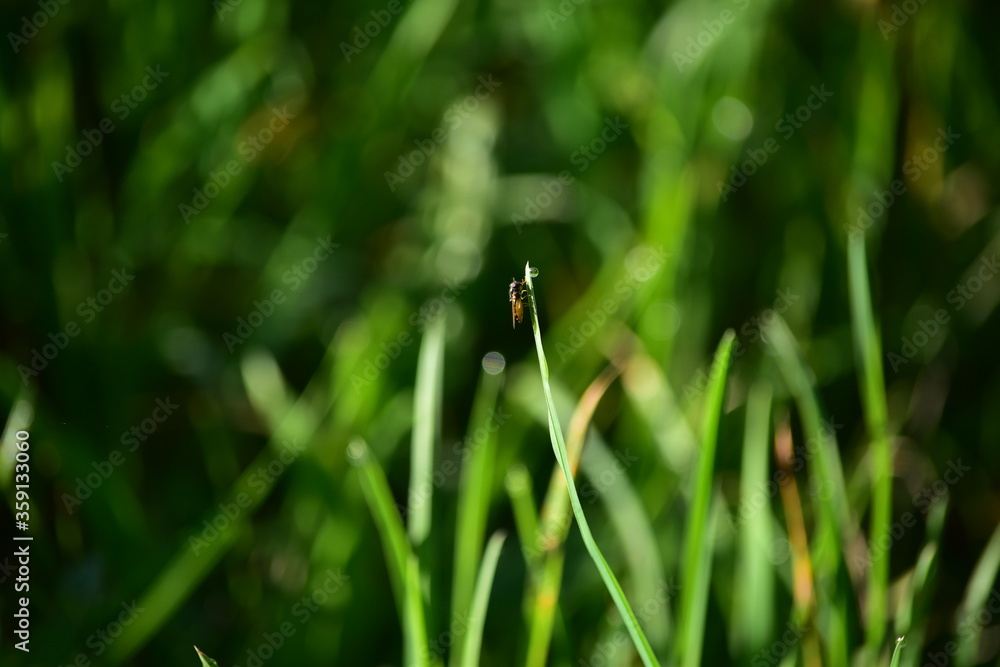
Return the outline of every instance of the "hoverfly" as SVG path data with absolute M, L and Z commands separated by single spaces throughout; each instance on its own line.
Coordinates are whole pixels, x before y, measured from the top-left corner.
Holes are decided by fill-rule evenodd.
M 516 329 L 516 323 L 523 321 L 524 300 L 527 296 L 527 290 L 524 289 L 525 281 L 513 278 L 509 288 L 509 298 L 512 310 L 512 327 Z

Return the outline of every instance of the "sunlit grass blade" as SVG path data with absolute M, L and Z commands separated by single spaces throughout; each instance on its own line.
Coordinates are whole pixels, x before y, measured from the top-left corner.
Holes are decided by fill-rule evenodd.
M 482 635 L 485 624 L 491 590 L 498 561 L 506 536 L 504 532 L 497 532 L 491 538 L 484 553 L 476 584 L 464 642 L 461 650 L 463 667 L 477 667 L 480 663 L 480 653 L 482 641 Z
M 905 582 L 896 613 L 895 628 L 897 634 L 909 636 L 912 646 L 922 647 L 928 619 L 928 614 L 938 567 L 941 537 L 948 505 L 948 499 L 946 495 L 935 500 L 928 511 L 926 543 L 919 555 L 915 566 Z M 904 667 L 917 667 L 921 655 L 920 651 L 910 651 L 905 654 L 901 660 Z
M 956 658 L 956 667 L 968 667 L 976 663 L 984 624 L 976 618 L 986 606 L 992 594 L 996 595 L 993 586 L 1000 564 L 1000 525 L 995 530 L 975 567 L 967 585 L 965 595 L 957 611 L 957 624 L 959 648 Z
M 470 608 L 482 544 L 485 536 L 486 524 L 493 484 L 496 441 L 495 430 L 487 427 L 491 419 L 491 412 L 495 409 L 502 376 L 483 373 L 474 403 L 464 446 L 468 455 L 461 472 L 457 508 L 454 567 L 453 571 L 451 609 L 453 614 L 471 614 Z M 450 664 L 455 665 L 460 663 L 464 643 L 459 643 L 451 653 Z M 477 435 L 480 431 L 485 434 L 481 442 Z
M 542 343 L 537 313 L 537 302 L 532 280 L 530 263 L 525 265 L 525 279 L 531 302 L 531 318 L 533 331 L 539 362 L 540 374 L 548 412 L 550 435 L 555 456 L 565 478 L 575 518 L 579 527 L 583 541 L 621 615 L 639 654 L 646 666 L 659 664 L 618 581 L 595 541 L 583 511 L 575 484 L 563 435 L 550 384 L 548 367 Z
M 677 661 L 684 667 L 700 666 L 703 645 L 708 583 L 710 579 L 711 554 L 708 516 L 713 495 L 715 458 L 720 420 L 732 347 L 735 337 L 733 330 L 727 330 L 720 341 L 712 364 L 711 381 L 706 392 L 702 426 L 701 445 L 691 498 L 691 507 L 686 521 L 681 598 L 676 647 Z
M 414 548 L 419 551 L 431 528 L 433 486 L 431 482 L 433 471 L 434 449 L 439 434 L 442 382 L 444 367 L 444 344 L 446 315 L 442 313 L 428 324 L 420 347 L 415 387 L 409 492 L 408 532 Z
M 383 548 L 400 619 L 406 619 L 406 601 L 408 577 L 408 563 L 412 553 L 401 518 L 395 506 L 393 496 L 383 469 L 364 441 L 358 438 L 348 444 L 347 453 L 349 460 L 359 469 L 359 479 L 365 499 L 373 517 Z
M 34 402 L 35 390 L 30 387 L 19 390 L 17 399 L 13 403 L 11 410 L 4 428 L 2 439 L 0 443 L 0 488 L 6 491 L 11 490 L 7 495 L 11 511 L 14 507 L 14 495 L 11 483 L 15 469 L 18 437 L 17 432 L 24 430 L 29 430 L 34 420 Z M 29 437 L 29 448 L 31 447 L 31 441 Z
M 734 654 L 747 656 L 758 651 L 769 642 L 774 625 L 774 569 L 767 557 L 772 541 L 770 504 L 766 499 L 759 507 L 756 501 L 764 490 L 768 489 L 770 426 L 772 388 L 767 383 L 757 383 L 751 388 L 747 401 L 740 483 L 741 498 L 735 516 L 730 518 L 730 525 L 738 534 L 736 562 L 736 577 L 740 584 L 734 591 L 732 635 Z
M 195 646 L 195 649 L 199 657 L 202 667 L 219 667 L 216 661 L 206 655 Z
M 863 234 L 850 237 L 848 250 L 849 286 L 855 351 L 859 366 L 859 381 L 862 392 L 864 413 L 872 449 L 871 460 L 872 503 L 870 516 L 868 544 L 881 545 L 888 537 L 891 516 L 892 458 L 887 431 L 887 411 L 881 355 L 881 339 L 875 323 L 872 310 L 864 238 Z M 888 599 L 888 570 L 890 550 L 878 548 L 869 552 L 866 622 L 866 650 L 871 660 L 877 660 L 885 636 Z
M 898 667 L 902 650 L 905 645 L 905 636 L 901 636 L 897 638 L 895 646 L 890 663 L 890 667 Z
M 428 641 L 421 582 L 420 567 L 416 556 L 410 552 L 407 559 L 405 593 L 405 611 L 403 623 L 404 645 L 404 664 L 408 667 L 429 667 L 431 663 L 431 653 Z
M 538 570 L 539 585 L 529 595 L 534 610 L 529 612 L 530 621 L 527 666 L 544 665 L 548 654 L 561 586 L 565 554 L 562 548 L 572 523 L 572 515 L 564 478 L 558 466 L 553 471 L 541 512 L 540 532 L 535 539 L 535 546 L 540 548 L 544 562 Z M 621 371 L 620 365 L 613 363 L 603 370 L 590 384 L 577 404 L 570 422 L 567 441 L 567 451 L 569 466 L 575 477 L 583 450 L 589 425 L 595 410 L 606 390 Z

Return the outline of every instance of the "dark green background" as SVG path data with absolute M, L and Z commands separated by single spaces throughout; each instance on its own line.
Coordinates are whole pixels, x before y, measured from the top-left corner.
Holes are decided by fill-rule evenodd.
M 988 280 L 960 309 L 948 295 L 999 249 L 995 183 L 1000 161 L 996 11 L 990 3 L 907 3 L 677 2 L 411 0 L 395 16 L 381 2 L 112 3 L 56 0 L 0 7 L 0 160 L 2 164 L 0 393 L 7 420 L 5 456 L 13 430 L 27 425 L 31 434 L 31 655 L 12 650 L 13 581 L 4 573 L 3 663 L 66 665 L 81 653 L 104 665 L 87 639 L 150 588 L 218 512 L 242 471 L 278 455 L 265 449 L 283 409 L 312 383 L 318 428 L 237 530 L 216 563 L 180 573 L 179 606 L 160 621 L 126 664 L 194 665 L 193 643 L 226 665 L 245 664 L 247 649 L 288 620 L 299 629 L 269 664 L 400 665 L 402 640 L 381 545 L 344 449 L 352 436 L 364 436 L 385 467 L 397 499 L 406 498 L 409 433 L 418 342 L 449 288 L 441 453 L 464 438 L 484 354 L 499 350 L 508 362 L 500 404 L 512 417 L 502 428 L 489 529 L 514 527 L 502 477 L 514 462 L 529 466 L 539 501 L 554 463 L 539 405 L 537 367 L 528 326 L 510 330 L 507 285 L 528 260 L 536 267 L 541 326 L 554 376 L 578 397 L 626 330 L 667 377 L 693 430 L 701 429 L 699 381 L 725 328 L 734 328 L 745 352 L 733 360 L 717 468 L 720 497 L 736 512 L 744 397 L 753 380 L 773 374 L 754 322 L 784 289 L 800 298 L 783 313 L 811 366 L 826 415 L 844 426 L 837 435 L 849 482 L 868 450 L 850 330 L 845 228 L 898 178 L 905 189 L 865 233 L 882 353 L 898 352 L 940 308 L 950 319 L 897 373 L 883 355 L 895 467 L 894 520 L 915 510 L 919 525 L 892 546 L 891 580 L 912 568 L 924 540 L 923 516 L 913 497 L 959 459 L 972 469 L 948 489 L 951 497 L 926 641 L 930 650 L 947 642 L 968 576 L 997 523 L 999 280 Z M 598 410 L 594 424 L 614 450 L 638 452 L 643 461 L 627 472 L 656 528 L 665 569 L 676 572 L 686 507 L 674 470 L 662 472 L 650 423 L 616 384 Z M 571 532 L 561 608 L 566 624 L 553 641 L 552 665 L 588 660 L 610 604 L 577 535 Z M 503 551 L 484 638 L 484 665 L 520 664 L 525 649 L 520 602 L 526 573 L 514 535 Z M 706 624 L 705 664 L 747 664 L 755 651 L 730 649 L 731 556 L 719 555 Z M 593 334 L 580 334 L 588 316 L 657 250 L 665 257 Z M 445 527 L 433 566 L 448 587 L 456 477 L 435 495 L 435 520 Z M 350 578 L 305 625 L 292 610 L 330 571 Z M 124 462 L 72 513 L 62 500 L 118 448 Z M 120 439 L 168 398 L 179 407 L 132 453 Z M 230 353 L 225 338 L 277 289 L 285 300 Z M 18 370 L 73 321 L 81 329 L 36 376 Z M 621 546 L 606 529 L 606 506 L 588 506 L 612 567 L 622 570 Z M 98 297 L 117 270 L 135 275 L 92 319 L 79 304 Z M 317 237 L 339 245 L 306 279 L 293 272 L 317 248 Z M 627 127 L 590 161 L 580 154 L 615 118 Z M 559 194 L 526 225 L 515 219 L 547 186 Z M 391 191 L 385 175 L 411 154 L 424 162 Z M 358 380 L 395 341 L 399 355 L 371 383 Z M 122 98 L 141 85 L 149 67 L 167 74 L 130 107 Z M 348 59 L 344 47 L 378 17 L 388 22 Z M 734 168 L 752 173 L 744 186 L 719 197 Z M 960 136 L 943 152 L 933 150 L 936 133 L 949 127 Z M 12 468 L 5 458 L 1 483 L 13 518 Z M 804 113 L 801 108 L 820 85 L 833 96 Z M 791 604 L 785 589 L 770 605 L 783 620 Z M 429 618 L 431 636 L 447 628 L 447 609 Z M 474 97 L 482 76 L 500 84 L 482 100 Z M 55 167 L 76 152 L 89 151 L 68 174 Z M 289 115 L 276 133 L 265 132 L 277 109 Z M 781 119 L 797 112 L 809 116 L 793 132 Z M 914 172 L 912 160 L 930 150 L 935 160 Z M 995 632 L 982 657 L 997 660 Z

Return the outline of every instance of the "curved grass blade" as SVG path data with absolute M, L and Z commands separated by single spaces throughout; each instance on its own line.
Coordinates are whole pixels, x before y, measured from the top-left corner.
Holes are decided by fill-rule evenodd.
M 720 342 L 712 364 L 711 382 L 706 393 L 700 453 L 692 498 L 692 504 L 685 531 L 683 580 L 685 584 L 681 592 L 681 602 L 678 625 L 677 662 L 684 667 L 696 667 L 700 665 L 704 633 L 704 627 L 711 562 L 710 553 L 709 510 L 713 494 L 713 478 L 718 431 L 728 369 L 735 332 L 727 329 Z
M 477 579 L 471 607 L 468 630 L 465 635 L 465 641 L 461 653 L 462 657 L 461 664 L 465 667 L 477 667 L 480 663 L 480 654 L 483 630 L 487 613 L 490 594 L 498 561 L 506 536 L 504 532 L 497 532 L 492 537 L 487 545 Z
M 572 523 L 572 514 L 566 489 L 566 482 L 557 468 L 552 474 L 542 509 L 540 531 L 534 539 L 533 544 L 545 560 L 537 570 L 538 587 L 531 592 L 528 604 L 533 608 L 530 613 L 528 651 L 526 664 L 530 667 L 546 665 L 561 586 L 565 554 L 562 548 Z M 570 421 L 567 448 L 569 466 L 575 477 L 583 450 L 587 432 L 593 413 L 607 389 L 621 371 L 621 364 L 613 363 L 605 368 L 590 384 L 577 404 Z
M 890 667 L 898 667 L 901 653 L 902 649 L 905 645 L 905 636 L 901 636 L 897 638 L 896 643 L 890 664 Z
M 384 549 L 389 568 L 389 573 L 402 617 L 407 564 L 411 551 L 403 524 L 395 505 L 391 491 L 383 469 L 362 439 L 357 438 L 348 445 L 347 453 L 349 458 L 359 469 L 359 478 L 364 496 L 371 512 Z
M 575 484 L 550 384 L 548 366 L 542 344 L 537 314 L 537 303 L 533 286 L 530 263 L 525 266 L 525 280 L 531 302 L 532 327 L 539 361 L 540 373 L 548 412 L 550 436 L 556 458 L 565 478 L 573 511 L 585 545 L 619 611 L 640 656 L 647 667 L 659 664 L 620 585 L 594 539 L 582 508 Z
M 936 578 L 939 555 L 939 547 L 949 500 L 946 495 L 934 500 L 928 512 L 926 544 L 921 551 L 911 575 L 907 578 L 896 613 L 896 630 L 899 634 L 908 636 L 915 647 L 922 647 L 928 621 L 934 582 Z M 917 667 L 921 655 L 920 651 L 911 651 L 902 658 L 903 667 Z

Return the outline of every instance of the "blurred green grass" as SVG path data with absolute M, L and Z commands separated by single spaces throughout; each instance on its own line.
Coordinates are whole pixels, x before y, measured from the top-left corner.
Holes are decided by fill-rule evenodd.
M 895 637 L 906 636 L 899 663 L 995 664 L 999 657 L 992 608 L 1000 562 L 997 492 L 999 405 L 995 185 L 1000 158 L 994 5 L 845 2 L 820 6 L 758 0 L 652 3 L 415 0 L 338 6 L 254 0 L 209 4 L 7 3 L 0 12 L 10 48 L 0 58 L 0 269 L 6 327 L 0 328 L 0 391 L 7 416 L 0 451 L 0 484 L 14 520 L 15 432 L 31 432 L 32 654 L 14 650 L 11 616 L 1 618 L 4 664 L 196 664 L 192 644 L 223 664 L 638 664 L 631 642 L 564 503 L 559 511 L 544 394 L 526 323 L 510 329 L 506 284 L 531 258 L 554 405 L 563 425 L 583 407 L 591 384 L 612 361 L 622 374 L 606 387 L 580 435 L 576 487 L 593 534 L 661 664 L 889 664 Z M 712 355 L 727 328 L 736 332 L 723 388 Z M 0 551 L 3 609 L 15 608 L 10 547 Z M 142 609 L 108 642 L 122 609 Z M 781 448 L 786 432 L 794 445 L 786 475 Z M 157 400 L 180 406 L 161 420 Z

